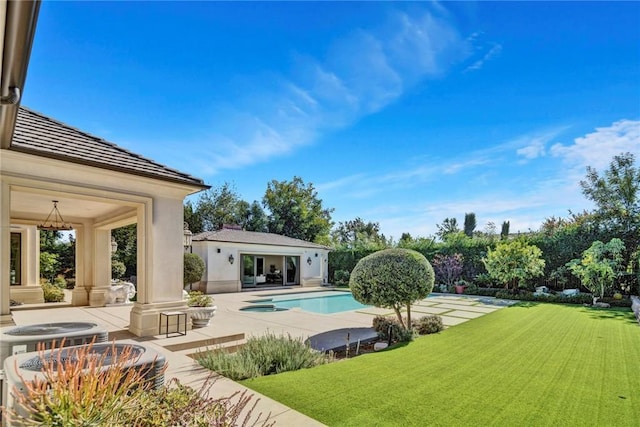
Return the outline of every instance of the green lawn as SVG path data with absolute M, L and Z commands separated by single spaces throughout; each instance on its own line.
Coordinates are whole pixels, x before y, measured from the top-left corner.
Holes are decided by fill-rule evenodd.
M 406 346 L 314 368 L 244 381 L 245 385 L 330 426 L 346 425 L 361 426 L 443 425 L 450 426 L 490 425 L 519 426 L 542 425 L 565 426 L 640 426 L 640 327 L 630 311 L 596 310 L 580 306 L 522 303 L 451 328 L 439 334 L 422 337 Z

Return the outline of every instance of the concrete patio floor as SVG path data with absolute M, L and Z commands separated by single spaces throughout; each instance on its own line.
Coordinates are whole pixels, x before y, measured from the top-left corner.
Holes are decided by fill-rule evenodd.
M 212 372 L 202 368 L 190 356 L 211 346 L 219 337 L 230 337 L 226 345 L 239 345 L 245 341 L 241 338 L 269 333 L 277 335 L 287 334 L 305 339 L 316 334 L 344 328 L 354 328 L 371 327 L 373 316 L 380 314 L 393 314 L 392 310 L 374 308 L 331 314 L 319 314 L 297 309 L 269 312 L 243 312 L 238 309 L 251 305 L 248 301 L 263 298 L 269 294 L 284 295 L 288 293 L 314 292 L 331 290 L 327 288 L 293 288 L 284 290 L 253 290 L 248 292 L 214 295 L 218 309 L 210 326 L 191 330 L 184 336 L 167 336 L 163 334 L 150 337 L 138 338 L 128 332 L 129 316 L 132 305 L 124 305 L 98 308 L 61 306 L 49 308 L 46 304 L 35 307 L 24 306 L 12 311 L 14 321 L 18 325 L 72 321 L 87 321 L 101 324 L 109 331 L 111 339 L 132 339 L 149 346 L 165 355 L 169 366 L 165 379 L 177 378 L 184 384 L 199 389 L 203 383 L 212 377 Z M 507 306 L 513 302 L 484 297 L 435 294 L 412 306 L 412 317 L 417 318 L 429 314 L 441 314 L 445 326 L 454 326 Z M 228 396 L 236 392 L 247 391 L 260 401 L 252 414 L 261 413 L 261 420 L 268 415 L 279 425 L 312 426 L 322 424 L 279 403 L 252 391 L 235 382 L 215 374 L 215 380 L 210 389 L 210 396 Z

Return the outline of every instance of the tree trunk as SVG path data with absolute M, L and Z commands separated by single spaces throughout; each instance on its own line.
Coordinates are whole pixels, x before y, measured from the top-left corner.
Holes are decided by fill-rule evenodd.
M 411 320 L 411 314 L 410 303 L 407 303 L 407 323 L 406 328 L 407 330 L 411 329 L 412 325 Z
M 394 310 L 400 323 L 403 328 L 405 328 L 405 326 L 402 318 L 400 309 L 398 306 L 394 306 Z

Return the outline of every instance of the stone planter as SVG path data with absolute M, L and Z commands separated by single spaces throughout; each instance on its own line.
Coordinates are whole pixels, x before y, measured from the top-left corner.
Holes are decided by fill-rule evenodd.
M 211 307 L 190 307 L 189 310 L 193 328 L 197 328 L 209 326 L 211 320 L 214 316 L 218 306 L 213 306 Z
M 455 290 L 456 294 L 463 294 L 464 292 L 465 286 L 463 285 L 455 285 Z

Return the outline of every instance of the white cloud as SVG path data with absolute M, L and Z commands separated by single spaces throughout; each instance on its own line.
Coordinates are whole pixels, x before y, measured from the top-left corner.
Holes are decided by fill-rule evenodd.
M 211 141 L 200 160 L 208 174 L 223 170 L 243 167 L 289 153 L 299 146 L 311 143 L 323 132 L 342 128 L 367 115 L 379 111 L 394 101 L 417 82 L 444 74 L 451 65 L 466 55 L 468 42 L 460 38 L 454 26 L 442 15 L 426 11 L 420 14 L 392 13 L 380 28 L 355 31 L 336 41 L 328 49 L 325 58 L 316 58 L 301 54 L 294 56 L 294 67 L 290 75 L 270 78 L 266 85 L 248 93 L 236 103 L 244 105 L 240 111 L 229 109 L 216 117 L 215 133 L 207 138 Z
M 498 55 L 502 52 L 502 45 L 494 43 L 490 49 L 486 52 L 482 58 L 477 60 L 472 64 L 465 69 L 465 72 L 478 70 L 482 68 L 486 62 L 490 60 Z M 474 33 L 471 38 L 473 40 L 477 39 L 477 33 Z
M 589 166 L 599 169 L 607 167 L 614 156 L 624 152 L 640 153 L 640 121 L 628 120 L 620 120 L 607 127 L 596 128 L 595 132 L 576 138 L 571 145 L 554 144 L 550 151 L 553 156 L 560 157 L 566 162 L 576 167 L 581 168 Z
M 534 159 L 545 155 L 545 146 L 543 142 L 538 140 L 535 140 L 529 145 L 525 147 L 518 149 L 517 152 L 518 155 L 523 156 L 527 159 Z

